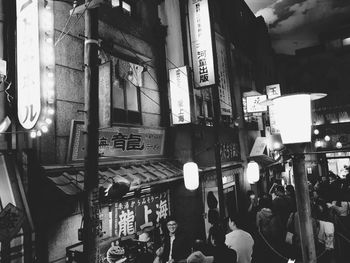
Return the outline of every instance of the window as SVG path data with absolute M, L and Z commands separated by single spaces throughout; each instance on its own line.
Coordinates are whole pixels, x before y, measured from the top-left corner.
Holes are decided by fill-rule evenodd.
M 125 13 L 129 15 L 131 15 L 133 7 L 129 0 L 112 0 L 111 3 L 112 7 L 115 8 L 119 8 L 121 9 L 123 13 Z
M 141 116 L 140 93 L 140 88 L 142 85 L 142 75 L 143 67 L 139 65 L 128 62 L 121 59 L 114 59 L 113 64 L 112 95 L 112 123 L 118 123 L 141 124 L 142 121 Z

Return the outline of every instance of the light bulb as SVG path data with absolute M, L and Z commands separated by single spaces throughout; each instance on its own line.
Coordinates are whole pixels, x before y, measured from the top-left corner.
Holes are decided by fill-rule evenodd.
M 339 140 L 336 144 L 336 148 L 340 149 L 341 147 L 342 149 L 342 144 Z
M 32 138 L 36 138 L 37 134 L 36 135 L 36 131 L 31 131 L 30 134 L 31 139 Z
M 331 138 L 329 137 L 331 136 L 327 135 L 324 137 L 325 141 L 329 142 Z
M 47 133 L 48 131 L 48 127 L 45 125 L 44 124 L 41 128 L 41 129 L 43 133 Z
M 317 129 L 315 129 L 314 132 L 315 135 L 318 135 L 319 134 L 319 130 Z

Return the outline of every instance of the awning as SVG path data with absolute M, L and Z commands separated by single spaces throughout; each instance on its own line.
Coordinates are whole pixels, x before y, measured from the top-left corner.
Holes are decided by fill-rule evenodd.
M 135 161 L 127 163 L 118 163 L 100 164 L 98 169 L 99 187 L 107 188 L 112 182 L 117 182 L 124 181 L 130 183 L 131 187 L 130 190 L 134 190 L 138 188 L 146 187 L 161 183 L 173 181 L 182 178 L 182 169 L 172 161 L 166 160 L 157 160 L 137 162 Z M 51 182 L 65 194 L 69 196 L 73 196 L 82 193 L 84 186 L 84 168 L 82 164 L 79 166 L 45 166 L 43 167 L 45 175 L 49 180 Z
M 260 164 L 261 166 L 266 167 L 270 166 L 276 163 L 277 164 L 278 162 L 264 153 L 267 146 L 267 141 L 266 137 L 257 137 L 255 140 L 254 144 L 250 153 L 250 155 L 247 159 L 252 160 Z

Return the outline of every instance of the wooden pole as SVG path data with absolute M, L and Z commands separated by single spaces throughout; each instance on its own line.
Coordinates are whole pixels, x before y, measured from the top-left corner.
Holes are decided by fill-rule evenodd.
M 295 187 L 295 191 L 297 207 L 299 224 L 300 228 L 300 234 L 302 253 L 303 263 L 316 263 L 316 253 L 315 249 L 314 236 L 312 224 L 311 211 L 311 206 L 309 194 L 308 183 L 307 178 L 305 172 L 305 157 L 303 153 L 295 153 L 292 159 L 293 161 L 293 167 Z
M 85 262 L 98 262 L 98 247 L 99 225 L 98 173 L 98 128 L 99 124 L 98 105 L 98 83 L 99 79 L 98 62 L 98 8 L 88 9 L 85 12 L 85 46 L 84 53 L 85 75 L 85 137 L 84 135 L 85 143 L 84 166 L 85 170 L 84 177 L 84 188 L 83 243 L 83 250 Z M 85 5 L 89 7 L 89 0 L 85 0 Z

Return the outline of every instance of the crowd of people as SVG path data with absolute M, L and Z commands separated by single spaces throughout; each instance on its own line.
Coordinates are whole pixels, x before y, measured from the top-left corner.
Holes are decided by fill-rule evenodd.
M 169 217 L 166 222 L 166 227 L 161 242 L 158 247 L 151 245 L 148 257 L 142 257 L 140 262 L 147 263 L 237 263 L 257 263 L 302 262 L 301 240 L 299 218 L 293 185 L 282 186 L 276 183 L 269 193 L 263 193 L 258 198 L 252 190 L 247 192 L 249 202 L 246 214 L 242 213 L 230 215 L 224 222 L 219 221 L 211 222 L 207 240 L 197 239 L 192 245 L 174 218 Z M 313 183 L 309 182 L 309 192 L 310 196 L 312 224 L 317 258 L 317 262 L 338 263 L 348 262 L 350 255 L 350 173 L 343 180 L 331 172 L 326 176 L 322 176 L 319 181 Z M 145 240 L 150 240 L 147 234 Z

